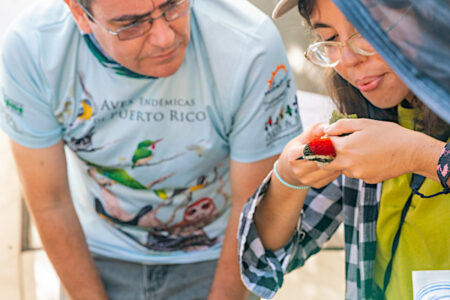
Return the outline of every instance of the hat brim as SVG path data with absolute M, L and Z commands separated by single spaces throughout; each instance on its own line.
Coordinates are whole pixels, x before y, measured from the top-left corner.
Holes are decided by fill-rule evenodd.
M 298 5 L 298 0 L 282 0 L 278 2 L 272 13 L 272 18 L 274 19 L 278 18 L 286 13 Z

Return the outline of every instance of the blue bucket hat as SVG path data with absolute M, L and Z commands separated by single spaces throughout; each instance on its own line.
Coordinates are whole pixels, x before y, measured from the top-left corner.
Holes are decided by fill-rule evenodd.
M 450 1 L 396 0 L 332 0 L 345 16 L 370 43 L 419 99 L 446 122 L 450 124 Z M 272 17 L 276 19 L 298 5 L 298 0 L 280 0 L 273 11 Z

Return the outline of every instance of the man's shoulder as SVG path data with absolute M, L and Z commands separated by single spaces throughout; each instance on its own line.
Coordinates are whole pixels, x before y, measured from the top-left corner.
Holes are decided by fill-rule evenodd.
M 69 28 L 72 30 L 75 25 L 69 10 L 63 1 L 55 0 L 38 0 L 28 7 L 19 15 L 15 19 L 8 27 L 6 34 L 4 46 L 6 48 L 19 41 L 29 45 L 34 42 L 39 41 L 46 43 L 46 37 L 52 40 L 52 44 L 56 47 L 58 42 L 56 37 Z
M 214 79 L 218 83 L 217 92 L 225 99 L 235 99 L 238 106 L 244 89 L 248 88 L 247 84 L 251 85 L 249 73 L 258 72 L 261 65 L 266 65 L 273 71 L 278 65 L 286 63 L 286 56 L 280 34 L 270 17 L 246 0 L 195 0 L 192 17 L 192 46 L 196 51 L 191 52 L 197 54 L 208 65 Z
M 194 15 L 197 24 L 200 28 L 203 34 L 210 34 L 214 35 L 216 39 L 222 36 L 217 34 L 223 34 L 222 37 L 232 37 L 239 41 L 240 39 L 245 40 L 253 39 L 258 40 L 262 35 L 271 34 L 276 29 L 269 16 L 268 16 L 248 1 L 240 0 L 196 0 L 194 4 Z
M 202 50 L 206 52 L 209 60 L 220 66 L 220 72 L 224 72 L 228 66 L 234 70 L 237 68 L 246 68 L 252 64 L 253 60 L 259 57 L 276 56 L 282 55 L 282 42 L 280 34 L 271 18 L 248 1 L 242 0 L 196 0 L 194 4 L 193 14 L 192 31 L 196 45 L 200 46 Z
M 55 0 L 37 0 L 35 3 L 26 9 L 11 23 L 6 32 L 2 45 L 2 59 L 4 68 L 11 70 L 23 69 L 24 72 L 30 73 L 32 68 L 39 72 L 54 72 L 47 67 L 49 66 L 64 66 L 69 63 L 70 58 L 69 53 L 76 53 L 68 49 L 77 43 L 78 39 L 74 37 L 80 34 L 68 8 L 63 1 Z

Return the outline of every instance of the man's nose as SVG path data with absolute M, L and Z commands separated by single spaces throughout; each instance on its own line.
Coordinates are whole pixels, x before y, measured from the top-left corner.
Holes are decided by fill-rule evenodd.
M 175 32 L 171 27 L 169 22 L 168 22 L 163 18 L 158 18 L 152 22 L 152 26 L 150 32 L 149 41 L 151 45 L 156 46 L 162 48 L 166 48 L 172 46 L 174 42 L 175 36 Z

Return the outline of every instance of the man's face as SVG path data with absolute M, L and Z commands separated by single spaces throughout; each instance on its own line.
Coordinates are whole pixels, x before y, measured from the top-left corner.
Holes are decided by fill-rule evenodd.
M 167 22 L 163 17 L 153 21 L 150 31 L 139 37 L 131 40 L 121 41 L 115 36 L 106 31 L 103 27 L 96 22 L 86 21 L 86 27 L 92 32 L 104 51 L 116 61 L 125 67 L 137 73 L 150 76 L 159 77 L 166 77 L 175 73 L 182 64 L 190 38 L 189 13 L 171 22 Z M 148 16 L 150 12 L 156 10 L 156 16 L 160 15 L 159 7 L 175 1 L 169 0 L 93 0 L 91 6 L 91 12 L 97 21 L 112 31 L 116 31 L 123 27 L 140 21 L 142 17 Z

